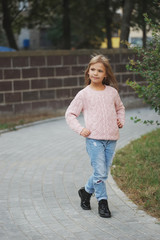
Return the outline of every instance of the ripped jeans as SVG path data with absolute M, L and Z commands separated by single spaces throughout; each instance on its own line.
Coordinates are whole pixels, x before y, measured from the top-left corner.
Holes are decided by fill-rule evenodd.
M 115 151 L 116 144 L 117 140 L 98 140 L 86 138 L 86 148 L 89 155 L 91 161 L 91 165 L 93 168 L 93 172 L 85 186 L 85 190 L 89 193 L 95 193 L 95 195 L 98 201 L 102 199 L 108 199 L 105 182 L 108 177 L 108 175 L 110 168 L 111 167 Z

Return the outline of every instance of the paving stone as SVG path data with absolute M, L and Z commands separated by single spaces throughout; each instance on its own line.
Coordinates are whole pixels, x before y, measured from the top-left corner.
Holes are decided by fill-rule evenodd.
M 84 185 L 92 171 L 89 158 L 86 152 L 85 145 L 85 139 L 71 131 L 63 118 L 53 119 L 31 124 L 27 127 L 11 132 L 7 132 L 0 135 L 0 240 L 54 240 L 84 240 L 122 240 L 156 240 L 160 239 L 160 224 L 158 224 L 158 220 L 148 215 L 143 211 L 139 210 L 135 204 L 127 198 L 125 194 L 118 188 L 110 174 L 107 183 L 107 189 L 109 196 L 109 205 L 112 212 L 112 219 L 106 219 L 100 218 L 98 214 L 98 205 L 95 197 L 91 198 L 92 211 L 83 211 L 80 206 L 80 200 L 77 192 L 80 187 Z M 130 119 L 131 116 L 137 116 L 146 119 L 158 119 L 159 117 L 151 110 L 146 108 L 144 109 L 135 109 L 126 111 L 126 123 L 123 129 L 120 130 L 121 137 L 117 145 L 117 150 L 123 147 L 131 141 L 156 128 L 156 126 L 147 126 L 139 124 L 135 124 Z M 79 117 L 80 122 L 83 122 L 82 117 Z

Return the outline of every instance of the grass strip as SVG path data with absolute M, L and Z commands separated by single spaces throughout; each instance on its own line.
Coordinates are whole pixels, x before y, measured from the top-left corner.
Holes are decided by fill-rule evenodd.
M 31 115 L 27 114 L 28 115 L 20 115 L 6 116 L 1 116 L 0 119 L 0 130 L 6 130 L 4 129 L 12 130 L 16 130 L 16 126 L 22 125 L 34 122 L 51 118 L 62 116 L 64 116 L 64 114 L 63 112 L 60 112 L 56 113 L 47 113 Z
M 145 135 L 138 139 L 132 142 L 128 145 L 122 149 L 121 149 L 116 153 L 111 171 L 113 177 L 122 191 L 126 193 L 131 200 L 142 209 L 152 216 L 157 217 L 160 221 L 160 129 L 157 130 Z

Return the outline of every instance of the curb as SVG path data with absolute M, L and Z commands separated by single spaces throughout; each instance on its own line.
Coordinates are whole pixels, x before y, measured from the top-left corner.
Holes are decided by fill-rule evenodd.
M 33 122 L 21 125 L 16 126 L 12 129 L 8 129 L 0 130 L 0 134 L 3 134 L 8 132 L 15 131 L 20 129 L 29 127 L 34 126 L 41 124 L 43 124 L 54 121 L 56 121 L 66 118 L 63 116 L 61 117 L 57 117 L 46 119 Z

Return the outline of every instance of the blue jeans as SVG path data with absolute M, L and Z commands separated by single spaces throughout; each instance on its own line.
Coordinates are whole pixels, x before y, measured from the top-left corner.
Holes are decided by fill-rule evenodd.
M 93 172 L 85 186 L 85 190 L 89 193 L 95 193 L 95 195 L 98 201 L 102 199 L 108 199 L 106 188 L 105 180 L 108 178 L 108 174 L 112 163 L 115 151 L 116 144 L 117 140 L 98 140 L 86 138 L 86 148 L 89 155 L 91 161 L 91 165 L 93 168 Z

